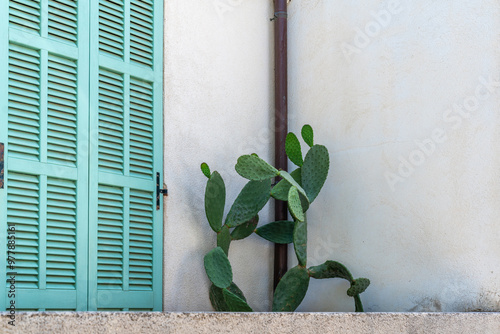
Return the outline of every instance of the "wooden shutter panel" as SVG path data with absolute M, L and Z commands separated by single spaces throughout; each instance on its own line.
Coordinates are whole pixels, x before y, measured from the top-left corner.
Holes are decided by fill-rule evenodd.
M 83 0 L 79 7 L 76 0 L 52 0 L 30 1 L 11 0 L 2 2 L 0 10 L 0 29 L 9 33 L 0 36 L 1 61 L 0 97 L 2 124 L 0 142 L 6 143 L 6 189 L 0 190 L 0 212 L 6 213 L 0 217 L 1 238 L 5 241 L 7 225 L 15 226 L 16 247 L 15 251 L 16 293 L 16 310 L 87 310 L 88 194 L 88 131 L 88 87 L 88 46 L 79 39 L 88 37 L 87 28 L 88 22 L 77 22 L 77 17 L 88 15 L 88 9 Z M 8 307 L 10 299 L 3 292 L 0 296 L 3 309 Z M 10 271 L 2 255 L 1 266 Z M 0 277 L 4 283 L 7 277 L 2 269 Z M 6 254 L 6 249 L 3 245 L 0 249 L 2 254 Z
M 0 29 L 9 33 L 0 35 L 0 58 L 0 142 L 6 144 L 6 189 L 0 189 L 0 238 L 6 240 L 7 225 L 16 225 L 16 309 L 24 310 L 162 310 L 162 206 L 156 211 L 156 173 L 162 171 L 162 1 L 136 0 L 83 1 L 71 0 L 11 0 L 0 4 Z M 0 289 L 1 308 L 7 309 L 9 303 L 5 289 Z M 7 254 L 7 245 L 0 242 L 0 253 Z M 7 268 L 6 256 L 0 257 L 0 266 Z M 0 279 L 6 281 L 6 272 L 1 270 Z
M 91 88 L 91 119 L 90 125 L 96 139 L 91 147 L 91 166 L 98 166 L 90 174 L 90 197 L 97 200 L 90 202 L 90 282 L 89 299 L 91 309 L 104 310 L 162 310 L 161 282 L 162 278 L 162 210 L 156 210 L 156 172 L 161 172 L 162 162 L 162 1 L 134 0 L 121 0 L 103 1 L 93 0 L 91 18 L 98 18 L 91 25 Z

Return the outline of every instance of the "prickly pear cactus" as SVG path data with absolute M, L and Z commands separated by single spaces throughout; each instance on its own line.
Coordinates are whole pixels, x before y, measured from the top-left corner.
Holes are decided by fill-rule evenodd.
M 269 179 L 259 181 L 249 181 L 242 190 L 236 199 L 227 215 L 225 224 L 230 228 L 238 226 L 246 222 L 256 216 L 269 200 L 271 189 L 271 180 Z
M 207 218 L 211 227 L 215 232 L 219 232 L 221 228 L 225 204 L 226 191 L 224 182 L 222 178 L 218 172 L 214 172 L 210 176 L 206 186 L 205 195 L 205 210 Z
M 217 287 L 222 288 L 226 288 L 232 283 L 233 277 L 232 269 L 229 261 L 225 253 L 222 248 L 216 247 L 206 254 L 204 260 L 204 264 L 207 275 L 211 282 Z
M 356 312 L 363 312 L 360 294 L 366 290 L 371 282 L 365 278 L 355 279 L 344 265 L 335 261 L 327 261 L 323 264 L 307 268 L 307 222 L 306 211 L 319 194 L 327 178 L 330 163 L 328 151 L 325 146 L 314 144 L 314 134 L 311 126 L 305 125 L 301 132 L 302 138 L 309 148 L 303 159 L 301 143 L 294 133 L 287 134 L 285 146 L 287 156 L 298 168 L 290 173 L 275 168 L 254 154 L 240 156 L 234 169 L 243 177 L 249 180 L 235 200 L 224 221 L 223 217 L 226 194 L 224 182 L 216 171 L 212 172 L 206 162 L 201 165 L 202 172 L 208 179 L 205 194 L 205 208 L 207 219 L 213 231 L 217 233 L 217 247 L 211 250 L 204 258 L 205 269 L 208 277 L 212 284 L 209 290 L 209 297 L 212 305 L 216 311 L 227 312 L 251 312 L 252 308 L 248 304 L 242 292 L 233 281 L 232 269 L 228 257 L 230 243 L 243 239 L 255 234 L 273 243 L 287 244 L 293 243 L 298 265 L 287 272 L 280 281 L 274 294 L 272 311 L 294 312 L 305 296 L 309 285 L 310 278 L 318 279 L 341 278 L 351 283 L 346 295 L 353 297 Z M 258 227 L 259 219 L 258 214 L 266 204 L 270 197 L 287 202 L 293 221 L 277 221 Z M 281 177 L 280 181 L 272 187 L 272 180 L 276 177 Z
M 303 165 L 303 160 L 301 148 L 300 143 L 296 135 L 292 133 L 288 133 L 287 138 L 286 136 L 285 148 L 286 154 L 290 160 L 291 161 L 296 165 L 300 167 Z
M 256 234 L 265 239 L 274 243 L 283 244 L 288 244 L 293 242 L 293 234 L 295 223 L 292 221 L 276 221 L 263 226 L 259 228 L 255 231 Z
M 325 146 L 319 145 L 314 145 L 307 154 L 303 164 L 301 173 L 302 185 L 311 204 L 317 196 L 325 183 L 328 173 L 329 167 L 329 156 L 328 151 Z
M 250 180 L 259 181 L 263 180 L 270 179 L 278 175 L 278 170 L 260 158 L 256 155 L 244 155 L 239 158 L 237 163 L 235 167 L 236 170 L 241 176 Z
M 310 278 L 306 267 L 296 266 L 289 270 L 283 277 L 278 284 L 275 291 L 273 300 L 272 311 L 279 312 L 293 312 L 300 305 L 306 294 L 309 284 Z

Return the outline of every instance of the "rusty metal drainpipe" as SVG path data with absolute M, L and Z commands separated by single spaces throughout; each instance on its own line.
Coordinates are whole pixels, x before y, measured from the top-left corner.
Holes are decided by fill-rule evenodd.
M 287 90 L 287 0 L 274 0 L 274 4 L 275 12 L 273 21 L 275 25 L 275 166 L 279 169 L 288 170 L 288 163 L 285 151 L 285 141 L 288 130 L 287 101 L 288 97 Z M 287 270 L 288 246 L 283 244 L 275 244 L 274 257 L 274 289 Z M 286 202 L 275 200 L 275 221 L 286 220 L 288 215 L 287 206 Z

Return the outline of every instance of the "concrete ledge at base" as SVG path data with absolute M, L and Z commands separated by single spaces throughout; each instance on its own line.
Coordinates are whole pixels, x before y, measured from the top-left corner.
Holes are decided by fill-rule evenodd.
M 358 334 L 391 333 L 425 334 L 432 333 L 468 334 L 473 333 L 500 333 L 500 313 L 178 313 L 138 312 L 21 312 L 16 314 L 15 328 L 8 324 L 9 316 L 7 312 L 0 312 L 0 333 L 42 334 L 73 333 L 97 334 L 108 333 L 128 334 L 133 333 L 173 333 L 177 334 L 234 333 L 274 333 L 278 334 L 293 333 L 354 333 Z

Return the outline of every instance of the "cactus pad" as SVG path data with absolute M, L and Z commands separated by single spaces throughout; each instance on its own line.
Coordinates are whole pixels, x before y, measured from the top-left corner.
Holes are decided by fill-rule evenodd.
M 270 197 L 271 185 L 271 179 L 260 181 L 249 181 L 244 187 L 233 204 L 226 218 L 226 224 L 229 228 L 238 226 L 246 222 L 256 216 L 261 209 L 265 206 Z
M 281 244 L 287 244 L 293 242 L 293 232 L 295 224 L 293 221 L 277 221 L 265 225 L 261 227 L 256 230 L 256 234 L 257 234 L 263 238 L 274 243 Z
M 272 189 L 271 194 L 272 197 L 278 200 L 287 201 L 288 199 L 288 193 L 292 185 L 286 180 L 283 179 L 278 182 Z M 301 182 L 301 168 L 298 168 L 290 173 L 290 175 L 300 186 Z
M 312 203 L 319 193 L 325 182 L 328 174 L 329 166 L 329 156 L 327 148 L 321 145 L 315 145 L 307 152 L 302 169 L 302 185 L 307 195 L 309 202 Z
M 293 186 L 295 186 L 299 192 L 300 193 L 304 196 L 307 201 L 309 202 L 309 200 L 305 191 L 303 188 L 290 174 L 285 171 L 280 171 L 279 173 L 279 177 L 280 176 Z
M 270 179 L 278 175 L 278 170 L 260 158 L 256 155 L 244 155 L 239 157 L 235 168 L 238 174 L 247 179 L 257 181 L 263 180 Z
M 308 145 L 311 147 L 314 145 L 314 135 L 312 127 L 309 125 L 307 124 L 302 127 L 301 134 L 303 139 L 306 143 Z
M 222 289 L 217 287 L 216 286 L 212 284 L 209 289 L 209 297 L 211 304 L 215 311 L 220 312 L 228 312 L 229 310 L 227 305 L 223 297 Z
M 366 290 L 370 284 L 370 280 L 365 278 L 358 278 L 351 282 L 351 286 L 347 291 L 347 295 L 352 297 L 356 295 L 358 295 Z
M 327 261 L 320 265 L 312 267 L 308 269 L 310 276 L 316 279 L 341 278 L 345 279 L 352 283 L 353 277 L 347 268 L 342 264 L 338 262 L 334 261 Z
M 205 193 L 205 213 L 211 227 L 215 232 L 219 232 L 221 228 L 224 211 L 226 194 L 226 190 L 224 182 L 222 178 L 218 172 L 214 171 L 207 182 Z
M 306 268 L 297 266 L 289 270 L 283 277 L 278 284 L 275 291 L 273 301 L 272 311 L 281 312 L 293 312 L 299 306 L 306 294 L 309 284 L 310 279 Z
M 201 170 L 204 175 L 208 178 L 212 177 L 211 176 L 210 168 L 209 168 L 208 164 L 204 163 L 202 163 L 201 166 Z
M 246 301 L 227 289 L 223 289 L 223 297 L 229 309 L 229 311 L 234 312 L 253 312 L 252 308 L 246 303 Z
M 209 298 L 212 305 L 215 311 L 222 312 L 230 312 L 229 308 L 226 303 L 223 296 L 223 289 L 219 288 L 212 284 L 209 289 Z M 246 299 L 241 291 L 237 285 L 234 282 L 226 289 L 245 301 Z
M 232 282 L 233 275 L 231 266 L 226 254 L 224 252 L 222 248 L 216 247 L 206 254 L 204 258 L 204 264 L 207 275 L 211 282 L 216 286 L 220 288 L 225 288 L 229 286 Z
M 294 164 L 300 167 L 301 167 L 303 163 L 303 159 L 302 155 L 301 146 L 299 141 L 295 134 L 290 132 L 287 136 L 286 139 L 285 146 L 285 150 L 288 157 Z
M 355 312 L 364 312 L 364 309 L 362 304 L 361 299 L 359 295 L 356 295 L 353 297 L 355 301 Z
M 230 234 L 229 229 L 225 224 L 217 234 L 217 246 L 221 248 L 222 248 L 226 255 L 228 255 L 229 248 L 230 246 L 231 238 Z
M 295 219 L 302 222 L 305 219 L 303 210 L 298 191 L 296 187 L 292 186 L 289 191 L 288 198 L 288 207 L 290 211 L 290 212 Z
M 236 227 L 231 233 L 231 239 L 234 240 L 240 240 L 245 238 L 251 235 L 255 230 L 258 224 L 259 219 L 258 215 L 248 221 Z
M 293 233 L 293 240 L 294 248 L 298 261 L 301 266 L 306 266 L 307 262 L 307 224 L 305 221 L 303 222 L 296 221 Z

